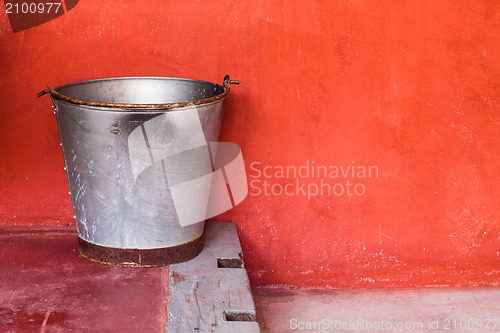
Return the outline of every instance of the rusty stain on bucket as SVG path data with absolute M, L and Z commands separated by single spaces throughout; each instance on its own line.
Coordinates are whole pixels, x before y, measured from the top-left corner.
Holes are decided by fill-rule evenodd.
M 186 243 L 168 247 L 153 249 L 126 249 L 100 246 L 86 241 L 79 237 L 78 244 L 80 254 L 85 258 L 95 262 L 116 266 L 129 267 L 155 267 L 169 265 L 187 261 L 194 258 L 202 251 L 204 242 L 204 233 L 202 235 L 193 240 Z

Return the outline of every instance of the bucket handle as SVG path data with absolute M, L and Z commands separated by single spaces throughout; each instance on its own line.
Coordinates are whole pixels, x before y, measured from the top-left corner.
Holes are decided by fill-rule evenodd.
M 41 91 L 35 95 L 39 98 L 45 95 L 45 94 L 49 94 L 54 105 L 56 105 L 54 96 L 59 96 L 60 95 L 57 91 L 50 89 L 47 84 L 47 88 Z M 231 80 L 229 75 L 226 75 L 223 80 L 223 87 L 226 94 L 229 92 L 229 85 L 234 84 L 238 85 L 242 82 L 238 80 Z M 99 104 L 96 106 L 108 106 L 103 103 L 96 103 L 83 101 L 69 98 L 61 95 L 62 100 L 68 100 L 74 103 L 79 103 L 88 105 L 95 104 Z M 146 107 L 150 108 L 156 105 L 139 105 L 139 104 L 134 107 L 142 106 L 140 107 Z M 124 105 L 122 106 L 128 107 L 133 105 Z M 176 106 L 180 105 L 176 102 Z M 167 104 L 159 106 L 163 107 Z M 199 101 L 204 101 L 203 99 Z
M 36 94 L 37 97 L 39 98 L 48 93 L 50 93 L 50 89 L 48 88 L 46 89 L 45 89 Z
M 229 86 L 229 84 L 233 84 L 240 85 L 242 81 L 238 80 L 231 80 L 229 75 L 226 75 L 223 80 L 223 85 L 226 90 Z M 47 85 L 47 89 L 45 89 L 36 94 L 37 97 L 39 98 L 48 93 L 52 96 L 52 92 L 50 88 Z
M 51 90 L 47 83 L 47 89 L 43 89 L 45 90 L 39 92 L 36 96 L 39 98 L 46 94 L 50 94 L 49 95 L 53 104 L 53 107 L 54 109 L 56 105 L 55 100 L 53 90 Z M 56 109 L 55 108 L 54 113 L 55 113 Z
M 242 82 L 238 80 L 231 80 L 229 75 L 226 75 L 223 80 L 223 85 L 224 89 L 227 89 L 229 86 L 229 84 L 234 84 L 238 85 Z
M 39 98 L 46 94 L 50 94 L 49 95 L 54 103 L 55 105 L 54 92 L 53 90 L 49 88 L 48 83 L 47 85 L 47 89 L 45 89 L 39 92 L 36 96 Z

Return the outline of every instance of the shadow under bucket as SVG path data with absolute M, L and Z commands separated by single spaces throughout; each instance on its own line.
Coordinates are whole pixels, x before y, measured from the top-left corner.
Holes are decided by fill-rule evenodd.
M 224 101 L 230 89 L 229 84 L 240 84 L 226 76 L 222 85 L 201 81 L 177 78 L 155 77 L 131 77 L 102 79 L 78 82 L 42 91 L 38 96 L 49 93 L 52 99 L 57 120 L 79 240 L 79 250 L 82 256 L 93 261 L 111 265 L 141 267 L 161 266 L 186 261 L 198 255 L 203 247 L 204 220 L 181 227 L 170 185 L 213 171 L 214 163 L 210 150 L 210 143 L 218 141 Z M 186 190 L 183 201 L 198 207 L 207 206 L 207 189 L 197 194 Z M 196 151 L 187 157 L 182 155 L 187 151 Z

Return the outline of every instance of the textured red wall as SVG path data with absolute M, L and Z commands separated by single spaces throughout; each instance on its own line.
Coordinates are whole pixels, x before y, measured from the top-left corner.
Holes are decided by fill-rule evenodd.
M 221 217 L 237 221 L 246 257 L 246 264 L 254 285 L 271 284 L 303 286 L 364 287 L 443 285 L 500 285 L 500 269 L 500 3 L 496 1 L 211 1 L 151 1 L 82 2 L 63 16 L 33 28 L 12 34 L 6 14 L 0 15 L 0 185 L 0 223 L 5 226 L 52 225 L 74 224 L 55 119 L 48 98 L 37 99 L 34 95 L 48 84 L 52 87 L 79 80 L 104 77 L 146 75 L 187 77 L 220 83 L 225 73 L 244 83 L 234 88 L 226 104 L 222 139 L 241 145 L 252 187 L 248 199 Z M 321 179 L 310 177 L 266 178 L 260 171 L 275 172 L 281 167 L 299 167 L 307 163 L 329 167 L 375 166 L 378 174 L 371 177 L 323 177 L 328 184 L 356 183 L 364 195 L 303 194 L 297 187 L 321 184 Z M 288 195 L 256 195 L 265 180 L 272 185 L 276 194 L 289 183 Z

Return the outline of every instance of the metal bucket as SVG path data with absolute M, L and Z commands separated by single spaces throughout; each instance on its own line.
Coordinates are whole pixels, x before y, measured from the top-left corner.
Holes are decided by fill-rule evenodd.
M 204 221 L 182 227 L 179 222 L 168 184 L 174 180 L 165 176 L 165 166 L 170 156 L 180 153 L 186 149 L 200 146 L 200 133 L 205 145 L 218 140 L 223 104 L 231 83 L 240 83 L 226 76 L 222 85 L 196 80 L 160 77 L 131 77 L 100 79 L 73 83 L 40 92 L 37 97 L 49 93 L 54 103 L 74 214 L 79 238 L 79 250 L 82 256 L 93 261 L 111 265 L 141 267 L 160 266 L 185 261 L 196 257 L 203 248 Z M 183 170 L 176 170 L 182 178 Z

